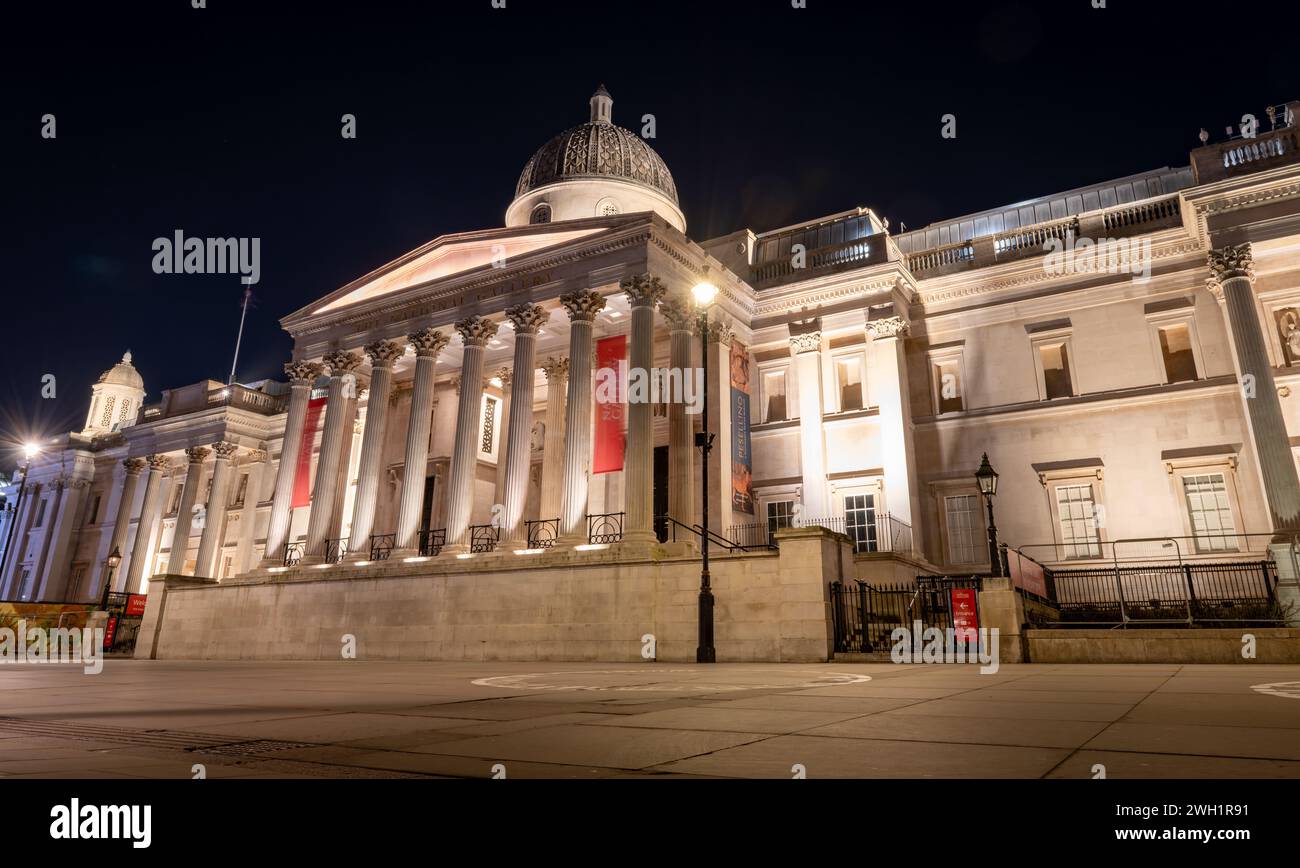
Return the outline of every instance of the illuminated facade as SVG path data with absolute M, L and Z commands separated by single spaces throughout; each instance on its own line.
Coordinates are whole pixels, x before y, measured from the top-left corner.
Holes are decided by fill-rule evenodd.
M 148 404 L 128 356 L 96 386 L 86 424 L 33 462 L 0 590 L 0 599 L 91 600 L 102 594 L 107 554 L 117 547 L 125 557 L 114 587 L 137 591 L 162 574 L 270 584 L 328 565 L 387 575 L 400 563 L 415 571 L 462 556 L 467 571 L 546 548 L 536 563 L 591 545 L 596 521 L 628 558 L 690 557 L 700 506 L 699 415 L 672 401 L 627 404 L 620 469 L 593 473 L 592 454 L 603 433 L 595 390 L 597 342 L 622 335 L 629 366 L 693 370 L 708 347 L 711 531 L 730 543 L 765 544 L 772 528 L 818 523 L 848 535 L 856 550 L 852 569 L 863 578 L 987 570 L 986 514 L 972 475 L 985 452 L 1001 475 L 997 515 L 1002 540 L 1050 563 L 1090 561 L 1128 538 L 1176 539 L 1184 558 L 1259 558 L 1273 539 L 1300 529 L 1300 491 L 1293 448 L 1300 440 L 1300 143 L 1289 109 L 1267 133 L 1195 150 L 1187 167 L 1151 171 L 894 234 L 882 217 L 863 207 L 784 228 L 691 241 L 669 169 L 643 139 L 612 124 L 612 101 L 603 88 L 590 99 L 590 120 L 545 144 L 524 167 L 503 227 L 442 236 L 282 319 L 295 344 L 286 383 L 193 384 Z M 689 290 L 704 280 L 720 289 L 702 341 Z

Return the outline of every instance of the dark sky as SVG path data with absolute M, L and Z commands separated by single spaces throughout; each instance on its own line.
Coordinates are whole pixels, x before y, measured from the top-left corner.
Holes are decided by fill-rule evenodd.
M 638 131 L 643 113 L 657 116 L 656 147 L 674 173 L 692 238 L 703 239 L 747 226 L 758 231 L 863 204 L 914 229 L 928 222 L 1165 165 L 1183 165 L 1202 125 L 1218 139 L 1240 115 L 1300 96 L 1294 3 L 1250 3 L 1240 19 L 1226 7 L 1160 0 L 1074 0 L 932 3 L 810 0 L 803 10 L 785 0 L 665 2 L 512 0 L 496 11 L 489 0 L 342 3 L 211 0 L 199 11 L 187 0 L 6 4 L 0 68 L 0 193 L 4 363 L 0 381 L 0 438 L 12 440 L 81 426 L 92 380 L 130 347 L 153 401 L 163 389 L 228 374 L 243 294 L 237 276 L 155 275 L 152 239 L 173 235 L 261 238 L 261 277 L 248 323 L 238 378 L 278 375 L 291 350 L 278 318 L 439 234 L 499 226 L 523 163 L 549 136 L 587 119 L 587 98 L 602 81 L 614 95 L 614 121 Z M 940 116 L 957 115 L 957 139 L 940 138 Z M 357 115 L 358 138 L 340 137 L 342 114 Z M 41 116 L 56 115 L 57 139 L 41 139 Z M 41 400 L 41 377 L 57 377 L 57 399 Z

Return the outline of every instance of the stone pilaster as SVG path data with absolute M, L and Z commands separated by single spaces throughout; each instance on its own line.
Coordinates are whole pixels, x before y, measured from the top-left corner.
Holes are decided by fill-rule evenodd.
M 625 460 L 625 517 L 624 540 L 633 543 L 652 543 L 656 541 L 653 525 L 653 404 L 648 395 L 627 397 L 627 448 Z M 631 309 L 629 368 L 648 383 L 653 376 L 654 328 L 656 306 L 665 293 L 665 287 L 659 279 L 649 274 L 644 274 L 622 280 L 620 287 L 628 297 Z
M 461 371 L 462 385 L 458 401 L 457 421 L 448 488 L 447 551 L 455 553 L 467 551 L 470 543 L 465 534 L 472 520 L 481 408 L 482 403 L 484 354 L 486 346 L 499 329 L 499 324 L 481 316 L 471 316 L 456 323 L 455 327 L 462 337 L 464 348 Z
M 229 490 L 233 461 L 237 451 L 236 444 L 222 441 L 214 444 L 214 466 L 209 496 L 205 508 L 205 521 L 196 558 L 194 573 L 195 577 L 216 578 L 226 523 L 229 500 Z
M 500 424 L 502 431 L 500 438 L 495 475 L 494 504 L 504 505 L 506 498 L 506 481 L 508 458 L 508 434 L 513 405 L 513 386 L 514 378 L 512 368 L 503 366 L 489 379 L 488 384 L 494 386 L 499 382 L 502 393 L 501 402 Z M 506 539 L 503 532 L 502 539 Z
M 909 524 L 912 531 L 912 549 L 922 552 L 918 493 L 912 481 L 916 464 L 905 352 L 905 339 L 910 333 L 910 326 L 900 315 L 867 320 L 865 329 L 872 342 L 873 395 L 879 411 L 886 505 L 889 515 Z
M 195 504 L 204 469 L 204 463 L 211 450 L 204 447 L 190 447 L 185 450 L 187 458 L 187 469 L 176 519 L 168 562 L 167 573 L 173 575 L 183 575 Z
M 568 358 L 549 357 L 541 364 L 547 383 L 547 393 L 545 413 L 545 431 L 542 467 L 539 518 L 543 520 L 559 519 L 563 487 L 563 466 L 565 446 L 565 413 L 568 366 Z
M 302 361 L 286 363 L 284 369 L 290 380 L 291 389 L 267 535 L 264 564 L 271 565 L 283 561 L 290 526 L 294 487 L 307 411 L 312 386 L 322 371 L 319 364 Z
M 365 347 L 365 351 L 370 358 L 372 367 L 371 380 L 358 471 L 358 481 L 350 535 L 350 550 L 368 558 L 376 508 L 389 404 L 391 394 L 394 363 L 405 354 L 405 343 L 397 341 L 378 341 Z
M 533 399 L 535 386 L 535 362 L 537 331 L 548 321 L 550 314 L 540 306 L 527 304 L 509 308 L 505 314 L 514 326 L 515 342 L 513 361 L 513 382 L 511 386 L 511 406 L 507 432 L 506 467 L 504 490 L 504 523 L 502 537 L 514 543 L 527 542 L 523 515 L 527 498 L 532 449 Z
M 48 600 L 70 600 L 68 583 L 72 556 L 74 528 L 79 525 L 81 508 L 90 484 L 89 479 L 66 479 L 62 481 L 63 495 L 58 511 L 52 516 L 50 533 L 51 541 L 47 563 L 37 585 L 38 591 L 35 599 Z
M 791 344 L 795 354 L 794 366 L 797 381 L 800 430 L 802 479 L 801 487 L 802 515 L 809 520 L 829 517 L 822 424 L 822 409 L 821 330 L 819 320 L 808 323 L 791 325 Z
M 142 458 L 129 458 L 123 460 L 124 474 L 116 513 L 107 551 L 108 555 L 117 550 L 123 558 L 115 576 L 118 589 L 125 583 L 127 570 L 129 570 L 127 536 L 136 492 L 141 475 L 148 463 Z M 108 577 L 108 566 L 102 562 L 98 567 L 100 578 L 98 584 L 99 593 L 102 597 L 105 582 Z
M 304 556 L 304 560 L 320 561 L 325 555 L 326 540 L 329 535 L 335 508 L 343 441 L 349 427 L 351 403 L 355 394 L 355 370 L 363 361 L 357 353 L 338 350 L 327 355 L 323 361 L 330 372 L 324 428 L 317 462 Z
M 403 480 L 400 496 L 396 532 L 396 548 L 406 551 L 416 548 L 428 457 L 429 439 L 434 402 L 437 355 L 448 345 L 449 337 L 439 330 L 426 328 L 408 336 L 416 355 L 416 361 L 406 439 Z
M 162 505 L 160 494 L 162 478 L 170 467 L 166 455 L 154 454 L 147 457 L 149 472 L 147 477 L 144 497 L 130 558 L 128 573 L 124 588 L 129 593 L 139 593 L 152 553 L 150 544 L 155 526 L 160 514 Z
M 592 442 L 592 412 L 593 400 L 592 379 L 594 318 L 606 305 L 605 298 L 595 291 L 584 290 L 564 294 L 560 299 L 570 318 L 569 376 L 566 413 L 560 534 L 571 542 L 586 542 L 586 517 Z

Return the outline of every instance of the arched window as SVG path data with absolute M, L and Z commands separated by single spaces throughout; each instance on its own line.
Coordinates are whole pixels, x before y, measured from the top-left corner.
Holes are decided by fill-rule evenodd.
M 112 413 L 115 402 L 115 397 L 109 396 L 105 401 L 103 414 L 101 418 L 100 426 L 104 428 L 109 428 L 112 423 Z
M 124 399 L 121 405 L 121 409 L 119 417 L 119 421 L 124 422 L 128 420 L 132 401 L 129 399 Z
M 597 216 L 613 216 L 622 213 L 618 204 L 614 199 L 608 197 L 598 201 L 596 211 Z
M 545 203 L 540 203 L 532 210 L 530 218 L 530 224 L 546 224 L 551 222 L 551 207 Z

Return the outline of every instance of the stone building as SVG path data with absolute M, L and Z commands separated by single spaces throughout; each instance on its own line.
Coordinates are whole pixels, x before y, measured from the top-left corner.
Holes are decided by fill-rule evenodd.
M 965 573 L 987 571 L 986 513 L 973 476 L 984 452 L 1002 476 L 996 502 L 1001 540 L 1051 564 L 1112 557 L 1117 540 L 1177 548 L 1183 558 L 1257 558 L 1300 526 L 1300 494 L 1294 452 L 1300 432 L 1300 148 L 1291 104 L 1257 137 L 1198 147 L 1185 167 L 1158 169 L 895 233 L 872 209 L 857 208 L 789 226 L 692 241 L 669 169 L 645 140 L 612 122 L 612 99 L 602 87 L 590 100 L 590 119 L 545 143 L 525 165 L 502 227 L 441 236 L 282 319 L 295 344 L 286 382 L 186 385 L 150 402 L 128 355 L 96 384 L 84 428 L 47 445 L 30 466 L 0 587 L 0 599 L 95 600 L 103 591 L 110 551 L 124 555 L 113 588 L 145 592 L 151 577 L 201 577 L 240 590 L 239 605 L 256 606 L 254 589 L 441 577 L 439 607 L 455 609 L 452 587 L 484 574 L 565 583 L 579 564 L 593 565 L 592 582 L 616 582 L 628 563 L 698 564 L 701 458 L 692 436 L 709 419 L 709 527 L 719 543 L 766 544 L 772 528 L 824 526 L 848 536 L 854 557 L 834 569 L 866 578 L 908 579 L 920 572 Z M 671 399 L 602 404 L 597 349 L 609 344 L 631 370 L 707 368 L 707 414 Z M 763 552 L 737 552 L 723 569 L 733 591 L 764 569 Z M 572 603 L 566 626 L 601 622 L 599 594 Z M 702 281 L 718 288 L 703 334 L 690 290 Z M 540 656 L 599 656 L 551 649 Z

